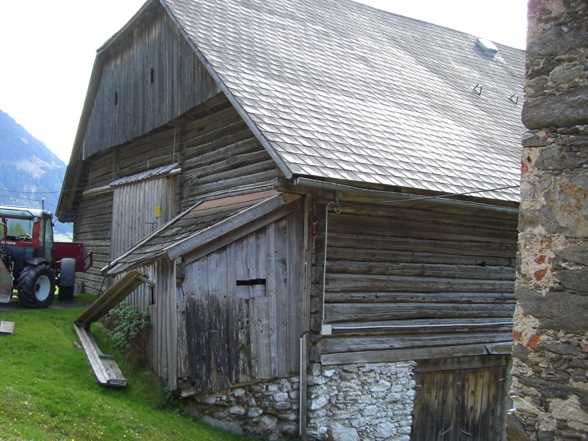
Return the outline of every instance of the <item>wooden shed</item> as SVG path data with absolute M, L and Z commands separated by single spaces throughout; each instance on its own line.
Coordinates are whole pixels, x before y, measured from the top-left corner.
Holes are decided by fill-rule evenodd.
M 461 432 L 483 440 L 500 440 L 504 415 L 513 311 L 518 206 L 520 109 L 516 96 L 522 93 L 524 52 L 498 45 L 498 53 L 488 53 L 476 37 L 370 8 L 347 0 L 269 0 L 227 1 L 149 0 L 128 24 L 99 50 L 58 208 L 59 219 L 74 221 L 75 238 L 93 247 L 97 269 L 83 277 L 84 291 L 95 292 L 129 270 L 145 272 L 156 285 L 139 288 L 127 300 L 150 313 L 153 330 L 149 348 L 150 363 L 168 387 L 189 400 L 192 410 L 207 420 L 252 431 L 326 439 L 460 439 Z

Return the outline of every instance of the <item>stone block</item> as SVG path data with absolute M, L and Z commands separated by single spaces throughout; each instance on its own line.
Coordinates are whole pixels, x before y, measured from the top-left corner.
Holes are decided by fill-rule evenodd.
M 588 123 L 588 86 L 582 86 L 563 92 L 558 95 L 551 95 L 526 101 L 523 107 L 522 116 L 522 121 L 528 129 L 538 129 L 546 127 L 562 127 L 586 124 Z
M 537 291 L 531 290 L 518 285 L 515 289 L 516 296 L 523 311 L 524 315 L 533 316 L 540 322 L 542 328 L 549 329 L 559 329 L 567 331 L 583 331 L 586 327 L 586 318 L 588 315 L 588 296 L 584 296 L 566 292 L 550 292 L 545 295 Z
M 560 250 L 555 251 L 556 256 L 571 262 L 582 264 L 588 264 L 588 242 L 582 242 L 582 243 L 569 246 Z
M 515 415 L 514 411 L 510 411 L 507 416 L 506 423 L 506 429 L 507 437 L 508 441 L 530 441 L 530 438 L 526 431 L 524 426 L 519 419 Z
M 566 290 L 575 291 L 579 293 L 579 294 L 588 295 L 588 268 L 582 268 L 580 269 L 576 269 L 562 270 L 557 273 L 556 277 Z
M 527 47 L 527 53 L 529 57 L 547 59 L 579 49 L 588 48 L 588 24 L 584 23 L 575 27 L 573 32 L 565 32 L 560 26 L 553 26 L 540 32 L 530 32 Z M 537 24 L 533 25 L 536 29 Z
M 345 426 L 339 423 L 334 423 L 331 427 L 331 436 L 333 441 L 359 441 L 360 439 L 359 434 L 358 436 L 357 430 L 352 427 Z

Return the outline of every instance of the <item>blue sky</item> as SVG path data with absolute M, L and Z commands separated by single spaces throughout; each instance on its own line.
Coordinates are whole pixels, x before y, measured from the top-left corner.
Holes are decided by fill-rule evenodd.
M 0 0 L 0 108 L 11 116 L 35 137 L 46 144 L 64 162 L 68 162 L 89 80 L 96 50 L 128 21 L 143 4 L 145 0 Z M 513 47 L 524 48 L 526 32 L 526 0 L 422 0 L 418 1 L 400 0 L 363 0 L 359 2 L 381 9 L 438 24 Z

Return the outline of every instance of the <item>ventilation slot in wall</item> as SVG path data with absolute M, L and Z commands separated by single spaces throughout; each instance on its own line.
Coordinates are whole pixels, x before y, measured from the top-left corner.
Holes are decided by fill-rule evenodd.
M 266 297 L 266 279 L 251 279 L 249 280 L 236 280 L 236 297 L 240 299 L 249 299 L 257 297 Z

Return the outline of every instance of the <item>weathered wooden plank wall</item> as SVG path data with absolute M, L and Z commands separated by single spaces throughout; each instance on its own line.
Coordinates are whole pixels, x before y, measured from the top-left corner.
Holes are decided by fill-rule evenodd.
M 159 5 L 146 20 L 135 28 L 128 31 L 120 44 L 107 49 L 108 53 L 101 56 L 105 59 L 99 84 L 85 136 L 83 159 L 87 158 L 99 151 L 135 138 L 157 128 L 179 116 L 196 105 L 219 93 L 220 89 L 167 15 Z
M 166 177 L 127 184 L 114 187 L 111 241 L 111 260 L 115 259 L 140 241 L 160 228 L 177 214 L 175 200 L 177 176 L 167 176 Z
M 147 350 L 148 360 L 154 371 L 174 391 L 177 387 L 178 342 L 177 325 L 177 311 L 175 291 L 176 287 L 176 276 L 174 263 L 166 259 L 161 259 L 138 268 L 139 272 L 147 275 L 154 285 L 143 284 L 129 295 L 124 302 L 137 306 L 142 312 L 150 313 L 151 332 Z
M 76 282 L 82 284 L 82 292 L 97 293 L 103 285 L 104 277 L 99 270 L 110 262 L 110 237 L 112 218 L 112 191 L 104 192 L 84 197 L 81 201 L 79 209 L 79 214 L 74 225 L 74 234 L 75 240 L 85 243 L 86 247 L 93 251 L 93 266 L 85 273 L 76 273 Z
M 300 209 L 241 239 L 194 262 L 186 267 L 186 277 L 181 288 L 185 298 L 179 301 L 180 306 L 185 306 L 185 310 L 179 310 L 180 323 L 185 320 L 185 339 L 179 338 L 180 345 L 185 344 L 185 348 L 178 348 L 179 354 L 188 354 L 187 363 L 179 362 L 179 376 L 185 378 L 190 378 L 198 391 L 220 390 L 236 384 L 290 375 L 298 372 L 299 349 L 298 342 L 304 321 L 302 293 L 303 277 L 302 257 L 304 252 L 302 224 L 302 210 Z M 238 283 L 256 283 L 259 291 L 250 298 L 245 298 L 243 294 L 249 289 L 249 285 L 237 286 Z
M 501 342 L 509 342 L 511 338 L 511 322 L 515 304 L 514 291 L 517 217 L 514 209 L 510 215 L 480 208 L 437 206 L 430 203 L 386 203 L 382 200 L 340 195 L 341 211 L 338 215 L 331 210 L 329 215 L 325 309 L 325 320 L 335 328 L 333 336 L 323 337 L 321 361 L 326 364 L 388 361 L 429 358 L 456 355 L 475 355 L 488 353 L 486 345 Z M 317 242 L 315 255 L 323 257 L 325 206 L 324 202 L 315 207 L 323 235 Z M 313 290 L 314 296 L 322 296 L 320 281 Z

